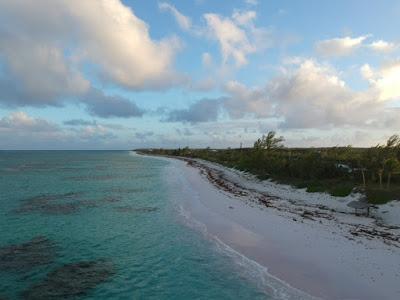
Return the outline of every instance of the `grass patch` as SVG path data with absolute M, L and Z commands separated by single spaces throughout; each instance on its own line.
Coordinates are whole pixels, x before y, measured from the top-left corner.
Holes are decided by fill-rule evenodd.
M 343 183 L 335 186 L 333 186 L 328 190 L 329 192 L 332 196 L 341 197 L 345 197 L 349 195 L 352 191 L 354 187 L 354 185 L 353 184 Z
M 355 186 L 351 183 L 340 182 L 334 181 L 321 181 L 317 182 L 313 182 L 308 184 L 307 186 L 307 190 L 306 191 L 311 193 L 320 192 L 320 193 L 324 192 L 328 193 L 333 196 L 340 197 L 345 197 L 349 195 L 352 191 L 354 187 Z
M 310 183 L 307 187 L 306 191 L 310 193 L 320 193 L 325 192 L 327 191 L 326 187 L 322 186 L 324 185 L 314 183 Z
M 373 188 L 367 188 L 366 191 L 366 195 L 369 203 L 374 204 L 384 204 L 391 201 L 396 199 L 400 199 L 400 188 L 383 189 L 377 188 L 371 187 Z
M 351 193 L 355 186 L 353 182 L 349 181 L 347 182 L 335 180 L 312 180 L 306 181 L 297 179 L 285 178 L 280 178 L 275 181 L 282 183 L 288 184 L 300 189 L 304 189 L 305 188 L 307 192 L 312 193 L 322 193 L 326 192 L 333 196 L 340 197 L 346 197 Z

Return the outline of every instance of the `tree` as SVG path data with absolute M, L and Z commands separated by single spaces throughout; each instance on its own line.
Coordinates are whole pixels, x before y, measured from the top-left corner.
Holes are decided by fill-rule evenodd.
M 386 157 L 385 156 L 385 147 L 381 146 L 382 145 L 378 145 L 376 146 L 368 149 L 366 153 L 366 157 L 365 162 L 367 167 L 370 171 L 372 176 L 372 180 L 375 181 L 375 175 L 378 175 L 380 188 L 382 188 L 382 183 L 383 175 L 385 164 Z
M 397 135 L 392 135 L 388 140 L 386 146 L 386 148 L 396 148 L 400 147 L 400 137 Z
M 387 189 L 389 189 L 390 185 L 391 177 L 393 173 L 395 173 L 400 172 L 400 162 L 395 158 L 394 157 L 387 159 L 385 162 L 385 168 L 387 172 Z
M 355 165 L 361 173 L 363 185 L 364 189 L 366 186 L 366 174 L 365 174 L 367 170 L 366 166 L 368 166 L 368 159 L 369 161 L 368 154 L 369 154 L 368 151 L 366 151 L 361 153 L 359 152 L 353 154 L 353 158 L 355 162 Z
M 398 156 L 400 149 L 400 137 L 397 135 L 393 135 L 387 140 L 386 145 L 378 145 L 368 150 L 368 163 L 370 167 L 372 172 L 376 172 L 378 175 L 380 188 L 382 188 L 382 183 L 384 174 L 387 173 L 388 177 L 387 187 L 389 187 L 392 174 L 397 171 Z
M 283 148 L 283 143 L 284 139 L 282 136 L 278 137 L 276 137 L 276 132 L 272 131 L 269 131 L 267 135 L 263 135 L 262 138 L 257 140 L 254 144 L 254 149 L 259 150 L 269 150 L 274 149 Z

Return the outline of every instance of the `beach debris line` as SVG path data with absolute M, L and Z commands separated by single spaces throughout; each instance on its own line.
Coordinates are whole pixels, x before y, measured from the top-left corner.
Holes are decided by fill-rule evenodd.
M 351 230 L 350 229 L 350 233 L 355 236 L 364 236 L 370 239 L 373 238 L 381 238 L 383 239 L 385 243 L 400 247 L 400 246 L 396 244 L 400 242 L 400 236 L 394 234 L 388 231 L 379 230 L 375 228 L 373 228 L 363 225 L 357 225 L 353 227 L 355 228 Z M 394 243 L 389 243 L 391 242 L 396 242 Z
M 355 220 L 351 223 L 345 221 L 344 216 L 355 216 L 349 211 L 340 211 L 322 204 L 308 203 L 302 201 L 288 200 L 275 196 L 268 195 L 266 191 L 261 191 L 255 188 L 248 188 L 240 184 L 239 181 L 234 181 L 229 178 L 224 171 L 219 167 L 214 167 L 213 163 L 204 162 L 200 160 L 185 158 L 181 158 L 190 166 L 199 169 L 201 175 L 205 177 L 209 182 L 215 186 L 222 192 L 232 197 L 238 198 L 250 205 L 258 205 L 262 208 L 277 210 L 281 216 L 285 217 L 294 222 L 317 222 L 321 224 L 328 222 L 333 222 L 335 228 L 345 229 L 344 236 L 353 241 L 355 237 L 380 240 L 387 245 L 394 246 L 400 249 L 400 235 L 399 228 L 385 225 L 380 219 L 375 218 L 371 215 L 359 217 L 360 218 L 365 218 L 366 224 L 362 225 Z M 348 206 L 357 209 L 373 207 L 367 203 L 365 197 L 360 200 L 349 202 Z

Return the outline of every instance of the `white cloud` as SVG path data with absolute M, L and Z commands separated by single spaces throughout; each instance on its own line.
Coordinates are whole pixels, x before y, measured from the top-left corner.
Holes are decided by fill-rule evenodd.
M 387 101 L 400 99 L 400 62 L 396 61 L 385 65 L 376 71 L 368 65 L 363 66 L 362 71 L 363 77 L 369 81 L 370 87 L 362 91 L 355 91 L 346 84 L 337 71 L 330 66 L 311 59 L 297 59 L 290 60 L 290 64 L 282 68 L 282 75 L 275 78 L 266 83 L 265 87 L 250 89 L 243 85 L 236 83 L 231 85 L 231 95 L 246 95 L 241 97 L 236 96 L 238 107 L 237 111 L 241 111 L 243 116 L 247 112 L 259 117 L 272 117 L 280 121 L 280 126 L 284 128 L 337 128 L 349 126 L 355 128 L 375 128 L 398 127 L 400 123 L 393 120 L 398 112 L 387 106 Z M 230 109 L 225 103 L 225 109 Z
M 235 62 L 236 66 L 242 66 L 247 64 L 247 55 L 256 52 L 257 48 L 249 40 L 246 31 L 235 23 L 232 19 L 223 17 L 216 14 L 209 13 L 204 15 L 205 20 L 206 20 L 210 36 L 214 39 L 218 41 L 220 45 L 223 62 L 225 64 L 231 59 Z
M 372 35 L 366 35 L 357 37 L 354 38 L 350 37 L 336 38 L 325 40 L 317 42 L 315 46 L 316 50 L 321 56 L 330 57 L 337 57 L 348 56 L 354 53 L 357 49 L 364 48 L 369 49 L 375 52 L 380 53 L 388 53 L 392 52 L 398 48 L 398 45 L 392 42 L 388 42 L 383 40 L 376 40 L 368 44 L 364 42 Z
M 103 147 L 112 142 L 114 148 L 117 137 L 112 130 L 118 130 L 111 124 L 100 124 L 96 122 L 85 122 L 82 120 L 75 120 L 75 126 L 62 127 L 57 124 L 41 118 L 33 117 L 22 111 L 15 111 L 6 116 L 0 118 L 0 149 L 70 149 L 85 148 L 93 149 L 93 147 Z
M 312 59 L 286 59 L 287 64 L 282 66 L 282 74 L 270 80 L 263 86 L 250 88 L 236 81 L 230 81 L 224 87 L 225 96 L 212 100 L 201 100 L 192 105 L 186 110 L 179 111 L 179 117 L 175 116 L 174 121 L 207 122 L 218 120 L 221 115 L 225 115 L 232 119 L 261 119 L 266 120 L 282 129 L 300 129 L 355 128 L 398 128 L 400 122 L 395 121 L 398 112 L 387 106 L 387 102 L 380 100 L 390 100 L 400 96 L 399 83 L 400 63 L 394 63 L 387 65 L 376 71 L 368 66 L 363 66 L 363 75 L 370 83 L 371 87 L 363 91 L 355 91 L 348 86 L 337 71 L 328 65 L 320 63 Z M 214 113 L 219 112 L 220 116 Z
M 174 6 L 165 2 L 161 2 L 158 7 L 163 11 L 168 11 L 174 16 L 180 27 L 184 30 L 189 32 L 198 37 L 207 37 L 218 42 L 220 47 L 222 59 L 222 65 L 226 65 L 232 61 L 236 67 L 242 67 L 248 63 L 247 56 L 253 53 L 261 51 L 271 46 L 271 32 L 266 28 L 256 27 L 254 23 L 257 17 L 256 11 L 250 10 L 234 10 L 232 16 L 225 17 L 215 13 L 207 13 L 203 15 L 207 27 L 193 25 L 191 19 L 183 14 Z
M 6 116 L 0 119 L 0 132 L 18 131 L 21 132 L 25 131 L 34 132 L 54 132 L 59 130 L 58 125 L 52 124 L 45 120 L 41 119 L 36 119 L 21 111 L 11 112 L 9 116 Z
M 376 103 L 368 95 L 352 91 L 339 76 L 335 70 L 328 66 L 320 64 L 312 60 L 304 60 L 292 69 L 287 70 L 283 76 L 274 79 L 268 85 L 271 99 L 275 106 L 277 117 L 284 119 L 281 126 L 293 128 L 316 128 L 334 126 L 343 126 L 351 124 L 363 124 L 371 117 L 371 113 L 375 113 Z
M 357 49 L 361 47 L 363 43 L 368 37 L 368 35 L 364 35 L 366 36 L 361 36 L 353 38 L 352 37 L 336 38 L 320 41 L 316 45 L 316 49 L 319 54 L 323 56 L 330 57 L 336 57 L 347 56 L 353 53 Z
M 213 64 L 213 59 L 211 54 L 207 52 L 206 52 L 202 54 L 202 60 L 203 66 L 207 67 L 211 67 Z
M 13 41 L 0 39 L 0 52 L 6 57 L 7 61 L 6 71 L 10 79 L 18 82 L 20 97 L 21 102 L 27 102 L 30 104 L 54 104 L 55 99 L 64 96 L 80 95 L 89 90 L 90 84 L 74 67 L 72 63 L 65 57 L 59 48 L 23 39 L 13 38 Z
M 0 80 L 2 87 L 2 101 L 33 105 L 56 104 L 59 98 L 78 95 L 89 89 L 90 84 L 81 70 L 84 65 L 90 65 L 93 73 L 97 74 L 99 79 L 107 84 L 112 83 L 136 90 L 162 88 L 177 83 L 182 79 L 174 72 L 172 67 L 174 56 L 180 47 L 180 41 L 175 37 L 154 41 L 149 34 L 149 26 L 135 15 L 133 11 L 118 0 L 39 0 L 35 1 L 13 0 L 2 0 L 0 4 L 0 20 L 2 27 L 0 34 L 0 53 L 4 66 L 5 73 Z M 4 86 L 9 86 L 6 92 Z
M 370 65 L 366 64 L 361 68 L 361 73 L 364 78 L 368 80 L 371 86 L 372 90 L 376 92 L 380 101 L 384 101 L 398 99 L 400 98 L 400 61 L 398 60 L 386 64 L 377 70 L 372 69 Z
M 233 13 L 232 18 L 238 25 L 246 26 L 252 24 L 252 22 L 256 19 L 257 15 L 255 11 L 242 11 L 238 10 Z
M 245 0 L 246 3 L 250 5 L 255 5 L 253 6 L 258 5 L 258 0 Z
M 205 35 L 219 43 L 222 59 L 222 65 L 227 65 L 232 62 L 237 67 L 242 67 L 248 63 L 248 56 L 257 52 L 260 52 L 272 46 L 275 42 L 272 31 L 270 29 L 262 27 L 257 27 L 255 23 L 257 16 L 256 12 L 251 10 L 235 10 L 231 17 L 226 17 L 213 13 L 203 14 L 207 27 L 205 31 Z
M 190 18 L 184 15 L 176 9 L 176 7 L 170 4 L 165 2 L 160 2 L 159 5 L 160 10 L 169 12 L 173 15 L 176 20 L 178 24 L 183 30 L 188 31 L 192 28 L 192 23 Z
M 167 84 L 171 75 L 170 68 L 174 54 L 179 47 L 179 41 L 175 38 L 156 41 L 151 39 L 148 25 L 136 16 L 133 11 L 118 0 L 99 1 L 95 0 L 78 1 L 64 0 L 67 4 L 68 11 L 72 12 L 71 16 L 78 24 L 78 30 L 83 33 L 81 41 L 83 50 L 83 56 L 88 60 L 100 65 L 105 76 L 122 85 L 136 89 L 140 89 Z
M 102 125 L 98 124 L 93 124 L 95 125 L 86 126 L 78 130 L 77 133 L 80 138 L 84 140 L 104 140 L 102 139 L 108 140 L 116 138 L 116 135 L 112 133 L 109 129 Z
M 378 40 L 373 42 L 368 46 L 374 51 L 384 53 L 389 53 L 393 51 L 397 48 L 397 45 L 395 43 L 389 42 L 382 40 Z
M 236 81 L 230 81 L 225 85 L 224 89 L 228 96 L 223 103 L 225 109 L 228 113 L 232 119 L 242 118 L 249 115 L 255 117 L 259 118 L 263 118 L 272 116 L 273 112 L 271 104 L 268 97 L 267 91 L 265 87 L 261 88 L 249 88 L 242 84 Z
M 193 83 L 191 87 L 194 91 L 201 91 L 205 92 L 210 91 L 217 88 L 218 87 L 218 83 L 217 83 L 215 78 L 211 77 L 208 77 L 206 78 Z

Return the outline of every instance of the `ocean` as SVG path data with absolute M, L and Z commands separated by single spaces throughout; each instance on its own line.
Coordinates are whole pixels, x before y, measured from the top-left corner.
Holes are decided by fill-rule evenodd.
M 140 156 L 128 151 L 0 151 L 0 299 L 215 299 L 266 299 L 270 298 L 254 279 L 226 253 L 212 240 L 206 238 L 201 232 L 186 224 L 181 215 L 171 183 L 175 178 L 166 178 L 167 160 Z

